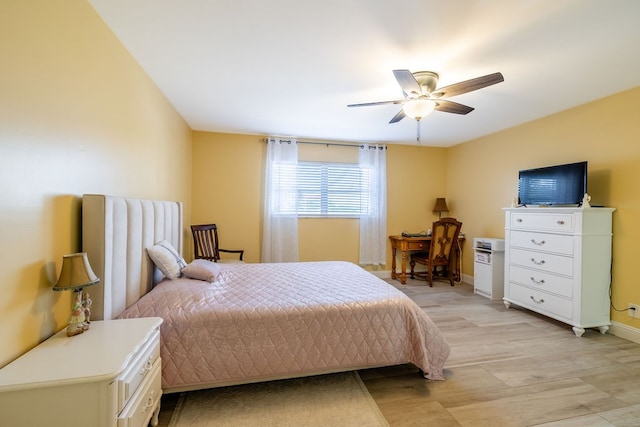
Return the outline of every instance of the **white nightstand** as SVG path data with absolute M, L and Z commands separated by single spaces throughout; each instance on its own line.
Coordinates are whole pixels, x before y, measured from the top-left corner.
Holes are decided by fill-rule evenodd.
M 162 391 L 161 386 L 160 329 L 162 318 L 139 318 L 92 322 L 89 330 L 80 335 L 67 337 L 64 329 L 0 370 L 0 424 L 14 427 L 42 425 L 50 426 L 107 427 L 144 427 L 151 421 L 153 426 L 157 425 Z

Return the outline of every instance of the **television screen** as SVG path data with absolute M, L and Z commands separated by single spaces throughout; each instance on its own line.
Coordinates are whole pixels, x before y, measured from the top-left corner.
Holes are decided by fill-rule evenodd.
M 519 204 L 524 205 L 580 205 L 587 190 L 587 161 L 519 171 L 519 181 L 518 190 Z

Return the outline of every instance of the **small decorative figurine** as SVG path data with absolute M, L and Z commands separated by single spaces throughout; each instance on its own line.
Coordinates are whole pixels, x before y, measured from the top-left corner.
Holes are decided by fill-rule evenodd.
M 85 318 L 83 324 L 83 330 L 88 330 L 90 326 L 90 321 L 91 309 L 92 301 L 88 293 L 89 292 L 83 291 L 82 300 L 82 307 L 84 312 L 84 316 Z
M 72 336 L 80 334 L 84 332 L 84 328 L 85 314 L 83 307 L 82 298 L 82 292 L 80 291 L 78 292 L 74 292 L 74 300 L 72 306 L 71 314 L 69 320 L 69 324 L 67 328 L 67 336 Z
M 582 208 L 590 208 L 591 206 L 590 204 L 591 196 L 586 193 L 585 192 L 582 202 Z

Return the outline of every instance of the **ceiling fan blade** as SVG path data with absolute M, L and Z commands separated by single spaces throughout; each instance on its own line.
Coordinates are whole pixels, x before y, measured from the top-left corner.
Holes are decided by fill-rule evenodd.
M 465 115 L 469 113 L 474 110 L 474 108 L 458 103 L 448 100 L 438 99 L 435 100 L 436 104 L 435 110 L 443 112 L 459 114 Z
M 431 95 L 435 97 L 451 97 L 477 90 L 504 81 L 503 75 L 499 72 L 491 74 L 457 83 L 438 89 Z
M 404 118 L 406 116 L 403 109 L 402 109 L 390 120 L 389 124 L 398 122 Z
M 405 69 L 400 70 L 392 70 L 395 77 L 403 91 L 406 97 L 409 94 L 414 93 L 419 96 L 422 92 L 421 86 L 410 71 Z
M 390 101 L 372 102 L 366 103 L 352 104 L 346 105 L 349 107 L 373 106 L 379 105 L 396 104 L 401 104 L 405 102 L 405 100 L 393 100 L 395 101 Z

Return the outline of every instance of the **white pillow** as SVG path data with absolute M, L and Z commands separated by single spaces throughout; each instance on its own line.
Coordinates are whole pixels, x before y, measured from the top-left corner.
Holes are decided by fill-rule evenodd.
M 214 282 L 222 269 L 221 265 L 204 259 L 195 259 L 181 270 L 183 275 L 190 278 L 210 282 Z
M 172 279 L 179 278 L 181 275 L 181 271 L 187 264 L 186 262 L 169 242 L 164 240 L 147 249 L 148 254 L 154 263 L 167 278 Z

